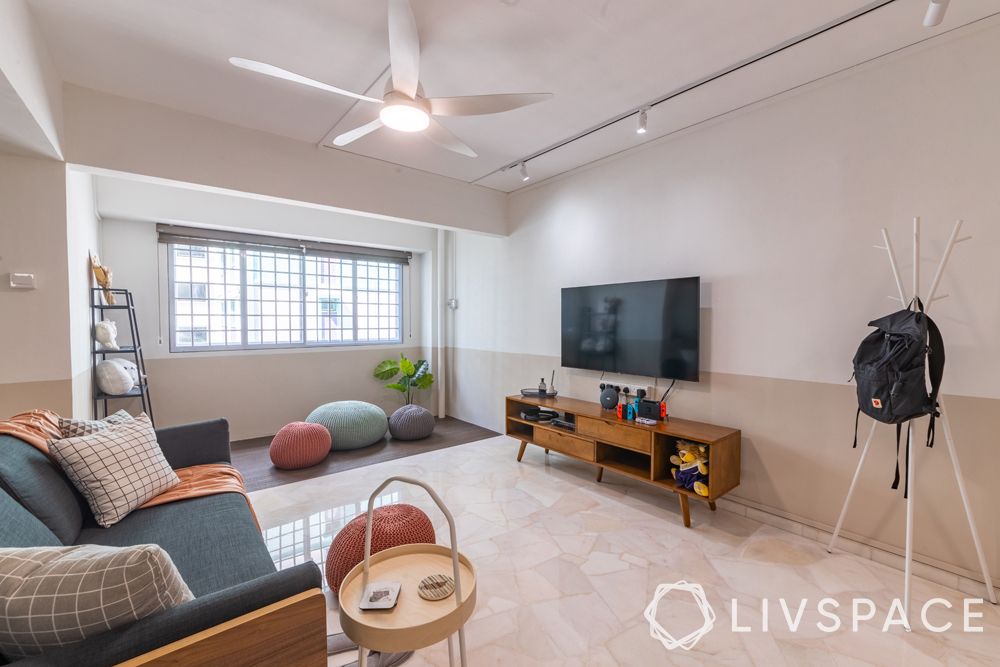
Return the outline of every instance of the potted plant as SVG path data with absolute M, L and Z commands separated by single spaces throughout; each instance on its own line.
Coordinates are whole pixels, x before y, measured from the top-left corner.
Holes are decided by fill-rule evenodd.
M 415 363 L 401 353 L 399 359 L 388 359 L 381 362 L 374 368 L 373 377 L 384 382 L 389 381 L 384 387 L 400 392 L 405 397 L 405 405 L 395 411 L 389 418 L 389 430 L 393 438 L 401 440 L 414 440 L 428 437 L 433 431 L 435 423 L 433 414 L 427 409 L 412 403 L 414 390 L 429 389 L 435 380 L 427 360 L 419 360 Z

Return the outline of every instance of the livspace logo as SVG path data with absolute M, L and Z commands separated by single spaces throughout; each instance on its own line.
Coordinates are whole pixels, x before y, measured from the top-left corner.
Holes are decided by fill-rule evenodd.
M 659 584 L 652 599 L 645 609 L 644 616 L 649 624 L 651 637 L 659 642 L 668 650 L 679 648 L 690 650 L 715 627 L 716 616 L 701 585 L 681 580 L 672 584 Z M 823 620 L 816 621 L 815 626 L 820 632 L 831 633 L 848 630 L 857 633 L 864 624 L 881 623 L 881 632 L 888 632 L 895 627 L 901 627 L 908 631 L 912 629 L 901 600 L 893 598 L 888 609 L 882 612 L 874 601 L 868 598 L 853 598 L 849 606 L 843 606 L 835 598 L 823 597 L 812 607 Z M 810 599 L 802 599 L 793 604 L 779 597 L 774 605 L 767 597 L 760 600 L 759 626 L 743 625 L 739 616 L 739 601 L 733 597 L 730 601 L 731 629 L 732 633 L 770 632 L 775 622 L 771 618 L 775 606 L 780 612 L 778 622 L 783 622 L 788 631 L 796 634 L 803 625 L 803 618 L 811 606 Z M 702 617 L 700 627 L 676 639 L 657 619 L 658 604 L 671 591 L 687 592 L 692 596 Z M 924 603 L 919 612 L 920 626 L 932 633 L 950 632 L 956 625 L 950 621 L 942 622 L 943 610 L 953 610 L 954 604 L 945 598 L 932 598 Z M 980 598 L 964 598 L 962 605 L 962 633 L 983 633 L 983 626 L 974 624 L 975 619 L 983 619 L 983 612 L 974 609 L 985 602 Z
M 645 609 L 644 616 L 649 624 L 651 637 L 658 640 L 668 651 L 679 647 L 688 650 L 694 647 L 702 637 L 706 635 L 713 629 L 716 618 L 715 612 L 707 600 L 703 587 L 699 584 L 691 583 L 682 580 L 671 584 L 661 584 L 657 587 L 653 599 Z M 665 629 L 661 626 L 656 617 L 659 603 L 665 595 L 675 590 L 687 592 L 692 595 L 703 617 L 703 622 L 700 627 L 680 638 L 675 638 Z
M 902 627 L 908 631 L 912 629 L 904 611 L 904 606 L 901 600 L 894 598 L 885 614 L 880 614 L 876 603 L 868 598 L 853 598 L 850 607 L 850 631 L 857 633 L 863 623 L 881 620 L 881 632 L 889 632 L 892 627 Z M 841 606 L 837 600 L 825 596 L 815 604 L 816 612 L 825 619 L 814 624 L 817 629 L 826 633 L 839 632 L 844 626 L 844 621 L 837 613 Z M 923 628 L 934 633 L 949 632 L 953 626 L 953 622 L 935 623 L 931 618 L 931 610 L 936 607 L 953 608 L 953 604 L 944 598 L 932 598 L 921 607 L 919 617 Z M 810 603 L 809 599 L 802 599 L 794 607 L 783 598 L 778 598 L 782 618 L 788 630 L 794 633 L 800 628 L 803 616 Z M 973 605 L 981 605 L 985 602 L 980 598 L 966 598 L 963 602 L 963 633 L 983 633 L 983 627 L 973 625 L 971 620 L 983 617 L 983 612 L 972 610 Z M 731 630 L 735 633 L 747 633 L 755 630 L 750 626 L 740 625 L 738 617 L 738 601 L 731 598 Z M 770 600 L 764 597 L 761 601 L 761 618 L 759 631 L 769 632 Z

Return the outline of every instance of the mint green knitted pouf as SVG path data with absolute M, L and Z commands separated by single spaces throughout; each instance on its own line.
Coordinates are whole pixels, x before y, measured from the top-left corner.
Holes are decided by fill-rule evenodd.
M 332 438 L 331 450 L 350 450 L 369 446 L 383 439 L 388 427 L 388 421 L 384 411 L 379 407 L 369 403 L 360 401 L 339 401 L 322 405 L 313 410 L 306 418 L 305 422 L 321 424 L 327 428 Z

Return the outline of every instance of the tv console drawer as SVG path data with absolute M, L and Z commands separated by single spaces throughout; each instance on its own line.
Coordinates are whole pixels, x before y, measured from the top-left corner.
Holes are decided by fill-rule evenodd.
M 624 425 L 610 424 L 600 420 L 578 415 L 577 422 L 577 433 L 592 437 L 603 442 L 620 445 L 627 448 L 650 454 L 652 437 L 651 433 Z
M 595 461 L 595 443 L 584 439 L 542 428 L 535 428 L 534 439 L 535 444 L 572 456 L 589 461 Z

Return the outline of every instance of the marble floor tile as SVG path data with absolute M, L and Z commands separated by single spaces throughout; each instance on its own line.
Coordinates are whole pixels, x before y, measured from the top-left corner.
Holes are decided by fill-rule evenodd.
M 768 517 L 709 511 L 702 503 L 692 503 L 693 529 L 683 528 L 675 497 L 608 471 L 599 485 L 589 465 L 530 446 L 521 464 L 514 461 L 518 443 L 504 436 L 251 493 L 271 554 L 279 568 L 311 560 L 322 564 L 334 535 L 349 521 L 365 511 L 369 494 L 388 476 L 407 475 L 426 481 L 438 491 L 456 518 L 459 547 L 476 565 L 478 574 L 477 608 L 466 627 L 470 666 L 610 667 L 616 665 L 760 665 L 764 666 L 951 665 L 994 665 L 1000 655 L 1000 610 L 987 604 L 976 607 L 981 634 L 962 632 L 963 593 L 946 585 L 950 580 L 913 579 L 913 631 L 882 626 L 894 598 L 902 594 L 902 572 L 882 563 L 840 551 L 831 555 L 813 540 L 781 529 Z M 669 650 L 653 637 L 643 613 L 658 585 L 682 580 L 701 585 L 716 617 L 714 627 L 693 648 Z M 675 590 L 664 596 L 656 610 L 655 619 L 675 637 L 701 625 L 704 619 L 691 593 Z M 405 502 L 421 507 L 431 517 L 440 543 L 447 543 L 447 523 L 423 489 L 397 484 L 385 489 L 376 505 Z M 447 645 L 442 643 L 419 650 L 408 664 L 417 667 L 448 665 Z M 919 625 L 920 607 L 934 597 L 947 602 L 928 613 L 933 624 L 952 623 L 952 629 L 937 634 Z M 870 598 L 876 605 L 876 617 L 852 627 L 851 611 L 854 598 Z M 816 609 L 822 598 L 833 600 L 840 630 L 825 633 L 819 626 L 834 622 Z M 335 598 L 327 590 L 329 631 L 340 630 Z M 349 664 L 355 655 L 331 656 L 330 666 Z

